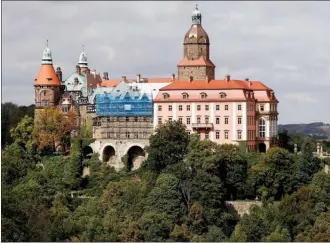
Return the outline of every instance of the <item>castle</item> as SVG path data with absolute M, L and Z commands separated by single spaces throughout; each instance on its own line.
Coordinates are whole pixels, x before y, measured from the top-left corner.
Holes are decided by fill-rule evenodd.
M 41 69 L 34 83 L 36 110 L 51 106 L 57 106 L 65 113 L 72 109 L 78 114 L 80 126 L 93 125 L 93 137 L 97 140 L 86 149 L 90 152 L 100 153 L 100 161 L 107 162 L 118 169 L 124 166 L 120 159 L 127 154 L 133 164 L 133 168 L 138 167 L 146 155 L 144 149 L 148 144 L 148 139 L 158 125 L 168 121 L 177 120 L 186 125 L 188 133 L 198 133 L 201 139 L 208 139 L 220 144 L 243 144 L 247 151 L 255 151 L 264 152 L 273 144 L 273 138 L 277 136 L 278 101 L 273 90 L 259 81 L 246 79 L 242 80 L 233 79 L 227 74 L 224 79 L 215 79 L 215 66 L 210 58 L 210 38 L 202 26 L 202 15 L 197 6 L 192 15 L 192 25 L 185 35 L 183 44 L 184 52 L 183 59 L 177 64 L 178 72 L 177 77 L 173 74 L 165 78 L 145 78 L 139 74 L 134 78 L 127 78 L 123 76 L 121 80 L 109 79 L 108 73 L 99 74 L 89 69 L 86 52 L 80 54 L 76 71 L 63 81 L 61 68 L 54 69 L 51 52 L 48 45 L 43 53 Z

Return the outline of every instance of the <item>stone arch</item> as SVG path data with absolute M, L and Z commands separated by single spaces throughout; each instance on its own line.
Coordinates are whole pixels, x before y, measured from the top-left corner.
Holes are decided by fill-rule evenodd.
M 113 146 L 109 144 L 108 144 L 106 145 L 105 145 L 102 151 L 102 162 L 109 162 L 115 158 L 116 154 L 116 152 L 114 146 Z
M 265 153 L 266 151 L 266 144 L 262 142 L 263 143 L 259 143 L 258 148 L 259 148 L 259 152 L 261 153 Z
M 93 151 L 93 149 L 89 146 L 85 146 L 83 149 L 83 154 L 84 158 L 90 159 L 92 155 Z
M 129 170 L 133 170 L 139 168 L 144 160 L 145 160 L 146 154 L 143 148 L 143 146 L 134 144 L 128 148 L 126 153 L 127 157 L 127 167 Z

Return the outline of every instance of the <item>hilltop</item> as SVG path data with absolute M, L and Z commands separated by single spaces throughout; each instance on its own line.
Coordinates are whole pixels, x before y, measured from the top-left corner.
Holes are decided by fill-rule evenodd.
M 283 130 L 287 130 L 290 134 L 300 133 L 306 136 L 310 136 L 315 139 L 330 139 L 330 124 L 328 124 L 321 122 L 313 122 L 315 123 L 299 124 L 282 124 L 278 125 L 278 127 L 279 131 Z

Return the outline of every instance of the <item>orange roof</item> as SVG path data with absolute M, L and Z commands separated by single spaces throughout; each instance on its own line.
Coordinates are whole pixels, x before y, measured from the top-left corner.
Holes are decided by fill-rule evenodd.
M 100 86 L 103 87 L 115 87 L 122 81 L 120 80 L 106 80 L 102 79 Z
M 181 66 L 206 66 L 215 67 L 215 65 L 209 60 L 205 60 L 202 56 L 197 60 L 189 60 L 185 57 L 182 61 L 181 59 L 180 63 L 176 66 L 180 67 Z
M 58 78 L 52 64 L 42 64 L 38 75 L 36 79 L 34 84 L 35 86 L 40 85 L 46 85 L 57 86 L 61 86 L 61 83 Z
M 233 89 L 237 89 L 260 90 L 272 90 L 260 82 L 258 81 L 253 81 L 231 80 L 228 81 L 224 80 L 211 80 L 208 82 L 205 80 L 196 80 L 190 81 L 192 82 L 186 81 L 178 80 L 160 89 L 161 91 L 170 90 L 210 90 Z

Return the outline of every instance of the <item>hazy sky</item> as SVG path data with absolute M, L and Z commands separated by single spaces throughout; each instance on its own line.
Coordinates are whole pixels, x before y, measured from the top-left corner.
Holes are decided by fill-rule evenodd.
M 2 2 L 2 102 L 10 101 L 15 103 L 28 105 L 34 102 L 33 82 L 40 69 L 42 54 L 47 38 L 53 55 L 54 66 L 62 68 L 63 78 L 68 77 L 75 69 L 83 43 L 88 57 L 89 67 L 101 73 L 107 71 L 110 78 L 118 78 L 122 76 L 133 77 L 139 72 L 145 77 L 169 77 L 173 73 L 177 73 L 177 65 L 183 56 L 183 38 L 191 23 L 191 15 L 196 3 L 203 15 L 202 24 L 210 38 L 210 58 L 216 66 L 216 77 L 222 79 L 228 71 L 233 79 L 241 79 L 248 78 L 261 81 L 273 89 L 279 101 L 279 123 L 294 123 L 320 121 L 330 123 L 330 2 L 165 2 L 67 2 L 63 1 L 41 2 L 7 2 Z

